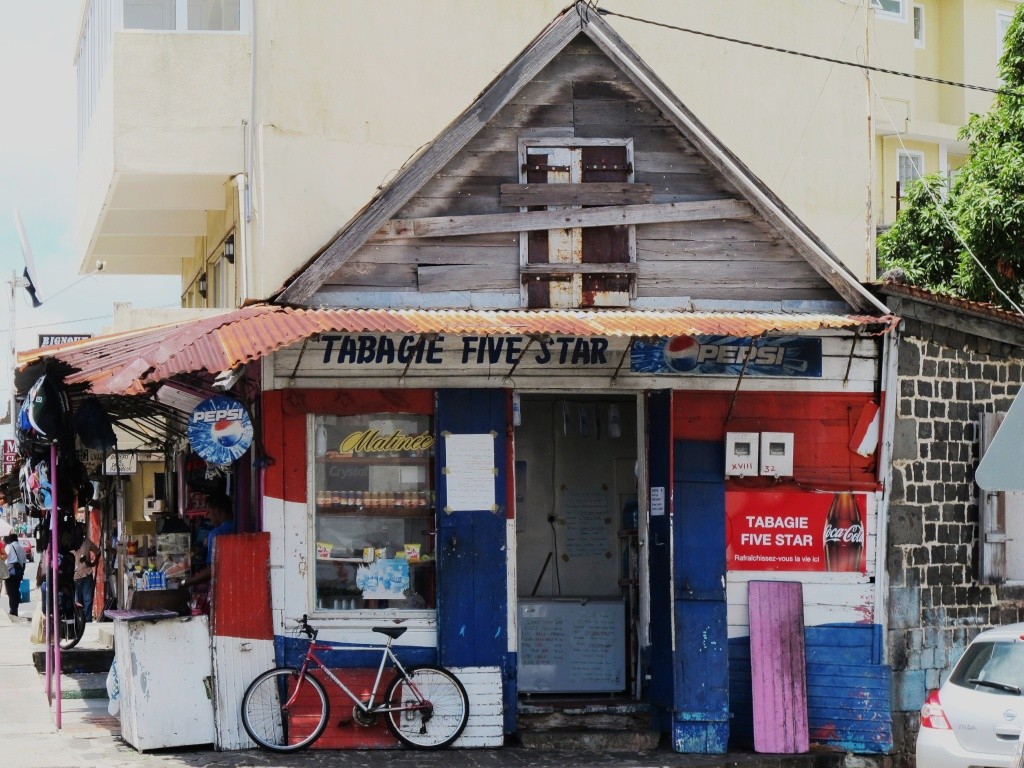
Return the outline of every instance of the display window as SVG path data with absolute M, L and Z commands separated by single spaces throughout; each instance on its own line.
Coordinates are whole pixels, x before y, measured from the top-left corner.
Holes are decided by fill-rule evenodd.
M 311 416 L 313 451 L 314 544 L 316 551 L 314 602 L 318 611 L 381 610 L 419 610 L 436 608 L 434 539 L 435 503 L 433 483 L 434 439 L 432 417 L 425 415 L 376 413 L 346 416 L 320 415 Z

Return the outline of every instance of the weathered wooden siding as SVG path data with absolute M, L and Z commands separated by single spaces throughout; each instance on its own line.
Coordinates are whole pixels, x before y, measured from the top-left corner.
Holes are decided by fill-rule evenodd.
M 750 605 L 750 637 L 755 751 L 772 753 L 805 753 L 809 748 L 806 689 L 806 670 L 802 586 L 800 582 L 787 581 L 753 581 L 749 583 Z
M 652 204 L 741 198 L 739 191 L 719 174 L 614 64 L 582 36 L 568 46 L 483 127 L 451 161 L 412 196 L 395 216 L 399 219 L 507 213 L 514 209 L 501 208 L 500 184 L 520 182 L 517 152 L 521 138 L 633 139 L 635 182 L 653 186 Z M 792 300 L 835 300 L 837 295 L 774 228 L 758 217 L 743 221 L 715 221 L 636 225 L 638 273 L 634 287 L 637 301 L 679 298 L 693 301 Z M 518 233 L 438 238 L 404 238 L 368 242 L 322 287 L 320 303 L 382 306 L 487 305 L 471 298 L 487 292 L 499 306 L 519 306 L 520 252 Z

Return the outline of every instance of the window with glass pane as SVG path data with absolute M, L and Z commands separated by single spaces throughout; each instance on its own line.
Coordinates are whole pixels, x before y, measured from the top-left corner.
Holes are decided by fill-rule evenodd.
M 240 0 L 188 0 L 188 29 L 194 31 L 240 31 Z
M 435 604 L 433 456 L 434 440 L 430 416 L 380 413 L 351 416 L 317 415 L 313 417 L 316 574 L 315 595 L 317 611 L 339 611 L 363 609 L 434 609 Z
M 175 29 L 175 0 L 124 0 L 124 29 L 167 31 Z
M 895 17 L 905 19 L 905 0 L 872 0 L 872 5 L 876 8 L 880 15 Z

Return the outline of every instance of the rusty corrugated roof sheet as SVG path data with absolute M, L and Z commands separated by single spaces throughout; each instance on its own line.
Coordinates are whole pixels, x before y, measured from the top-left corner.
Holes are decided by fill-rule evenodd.
M 1016 312 L 1002 308 L 989 302 L 974 301 L 938 293 L 912 285 L 889 282 L 880 282 L 872 285 L 881 294 L 906 297 L 923 303 L 971 314 L 975 316 L 992 320 L 1017 327 L 1024 327 L 1024 316 Z
M 363 333 L 481 335 L 545 335 L 631 337 L 661 337 L 683 335 L 757 336 L 764 333 L 880 326 L 883 331 L 894 327 L 899 318 L 884 316 L 796 313 L 766 313 L 608 310 L 481 310 L 303 309 L 261 304 L 181 324 L 120 333 L 19 353 L 19 369 L 47 360 L 59 361 L 73 370 L 65 379 L 70 384 L 86 385 L 96 394 L 132 395 L 144 393 L 149 386 L 183 373 L 226 371 L 321 333 Z

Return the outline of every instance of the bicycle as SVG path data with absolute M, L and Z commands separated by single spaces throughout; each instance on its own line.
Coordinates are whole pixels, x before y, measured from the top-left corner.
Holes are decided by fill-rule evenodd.
M 373 631 L 388 637 L 384 645 L 361 649 L 369 651 L 381 650 L 381 659 L 373 686 L 367 699 L 363 700 L 344 684 L 317 656 L 315 652 L 330 650 L 330 646 L 316 644 L 318 630 L 310 626 L 305 614 L 296 627 L 310 640 L 301 668 L 278 667 L 263 673 L 250 684 L 243 695 L 241 711 L 243 728 L 257 745 L 273 752 L 294 752 L 308 747 L 318 739 L 326 727 L 330 713 L 329 699 L 323 684 L 312 672 L 311 667 L 319 670 L 353 701 L 352 718 L 339 723 L 355 722 L 365 728 L 374 724 L 384 714 L 389 731 L 407 746 L 420 749 L 439 749 L 451 745 L 465 729 L 469 714 L 469 702 L 464 686 L 450 671 L 435 665 L 402 666 L 392 649 L 392 643 L 407 631 L 405 627 L 373 627 Z M 397 672 L 379 700 L 378 695 L 384 670 L 389 661 Z
M 59 645 L 62 650 L 69 650 L 78 644 L 84 635 L 85 629 L 85 615 L 83 606 L 76 601 L 73 578 L 66 571 L 64 554 L 58 554 L 57 603 L 57 620 L 54 624 L 57 633 Z M 41 597 L 44 604 L 44 620 L 46 628 L 46 641 L 49 645 L 52 641 L 51 620 L 53 616 L 53 608 L 49 595 L 48 586 L 52 579 L 42 584 Z

